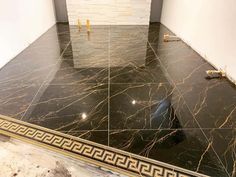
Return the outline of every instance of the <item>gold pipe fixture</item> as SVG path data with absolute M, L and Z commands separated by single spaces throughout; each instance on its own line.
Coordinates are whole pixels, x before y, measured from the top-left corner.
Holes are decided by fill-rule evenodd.
M 90 32 L 91 31 L 90 20 L 87 19 L 86 23 L 87 31 L 88 32 Z
M 82 28 L 82 26 L 80 20 L 78 18 L 78 26 L 80 32 Z
M 164 42 L 174 41 L 178 41 L 181 39 L 178 37 L 173 35 L 165 34 L 164 35 L 164 39 L 163 37 Z
M 226 72 L 224 70 L 220 69 L 218 70 L 207 70 L 206 72 L 208 76 L 215 75 L 213 74 L 218 74 L 222 77 L 226 77 Z

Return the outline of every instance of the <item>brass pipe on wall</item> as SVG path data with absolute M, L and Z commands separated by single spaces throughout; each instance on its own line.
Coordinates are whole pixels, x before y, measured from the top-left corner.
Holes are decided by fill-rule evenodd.
M 165 33 L 163 38 L 164 42 L 174 41 L 178 41 L 181 39 L 179 37 L 172 35 L 166 34 Z

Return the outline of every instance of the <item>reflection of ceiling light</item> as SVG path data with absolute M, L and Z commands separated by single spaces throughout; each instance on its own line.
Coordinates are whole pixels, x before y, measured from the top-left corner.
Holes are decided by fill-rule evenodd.
M 134 106 L 136 104 L 136 100 L 133 100 L 132 103 Z
M 83 118 L 81 119 L 86 119 L 87 117 L 86 113 L 82 113 L 81 117 Z

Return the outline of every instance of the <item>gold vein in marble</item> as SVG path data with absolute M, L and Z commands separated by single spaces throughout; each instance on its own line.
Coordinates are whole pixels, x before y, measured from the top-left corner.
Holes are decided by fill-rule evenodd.
M 21 121 L 11 118 L 6 116 L 0 115 L 0 133 L 34 144 L 62 153 L 62 154 L 86 161 L 121 173 L 130 176 L 139 176 L 162 177 L 190 177 L 194 176 L 199 177 L 204 177 L 204 175 L 184 169 L 140 156 L 116 149 L 89 141 L 78 138 L 55 131 Z

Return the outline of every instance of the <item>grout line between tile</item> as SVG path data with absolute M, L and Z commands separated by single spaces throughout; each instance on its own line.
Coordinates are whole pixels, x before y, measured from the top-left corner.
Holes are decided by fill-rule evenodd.
M 22 120 L 26 114 L 36 98 L 40 91 L 43 87 L 47 81 L 47 80 L 50 76 L 54 70 L 53 68 L 47 75 L 45 78 L 45 79 L 40 86 L 38 90 L 34 96 L 32 100 L 22 116 L 21 116 L 20 120 Z M 61 62 L 61 58 L 66 50 L 70 44 L 72 42 L 68 42 L 68 43 L 63 51 L 60 56 L 59 59 L 55 64 L 56 65 Z
M 110 40 L 111 34 L 110 35 L 111 31 L 111 27 L 109 24 L 109 28 L 108 37 L 109 39 L 107 40 L 109 41 L 108 44 L 108 133 L 107 131 L 108 135 L 108 146 L 110 146 L 110 42 L 111 38 Z
M 175 130 L 182 131 L 197 130 L 200 130 L 200 128 L 178 128 L 180 129 L 176 128 L 168 128 L 152 129 L 131 129 L 126 128 L 122 129 L 109 129 L 110 133 L 112 131 L 171 131 Z M 96 130 L 92 129 L 90 130 L 84 130 L 70 131 L 71 132 L 97 132 L 108 131 L 108 129 L 100 129 Z M 229 129 L 225 128 L 221 129 L 211 128 L 202 128 L 202 130 L 232 130 L 231 128 Z M 60 131 L 58 132 L 64 132 L 62 133 L 68 134 L 67 132 L 69 131 Z
M 161 66 L 164 70 L 168 76 L 168 78 L 169 78 L 171 82 L 174 86 L 178 92 L 179 94 L 185 102 L 186 102 L 183 96 L 174 82 L 167 71 L 162 62 L 153 48 L 149 41 L 148 42 L 148 43 L 151 48 L 159 61 Z M 195 121 L 199 127 L 199 128 L 203 134 L 209 144 L 210 142 L 205 133 L 201 127 L 199 123 L 194 115 L 187 104 L 186 105 L 188 109 L 192 115 Z M 211 146 L 211 147 L 213 151 L 217 157 L 223 167 L 225 171 L 228 175 L 230 177 L 230 176 L 226 168 L 218 155 L 212 145 Z

